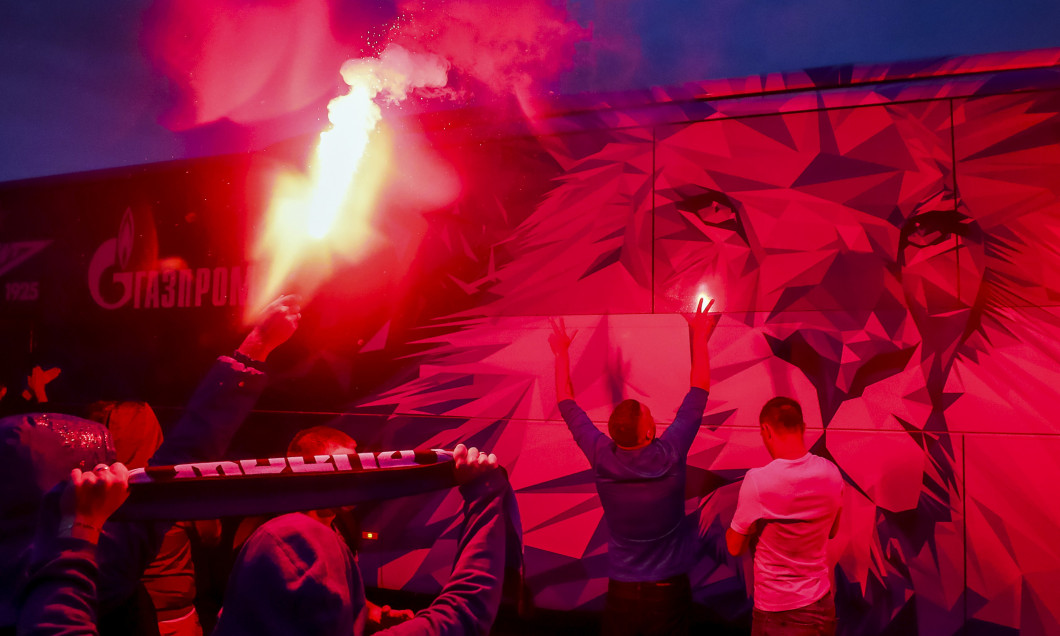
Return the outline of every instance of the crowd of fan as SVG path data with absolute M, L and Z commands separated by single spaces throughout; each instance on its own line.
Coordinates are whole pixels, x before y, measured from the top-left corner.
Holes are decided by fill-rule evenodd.
M 356 559 L 357 522 L 349 510 L 317 510 L 271 517 L 188 522 L 130 521 L 109 518 L 128 496 L 129 470 L 150 465 L 172 465 L 221 459 L 267 382 L 262 362 L 295 332 L 300 316 L 298 298 L 283 297 L 271 305 L 234 354 L 219 357 L 195 391 L 182 416 L 165 437 L 152 409 L 143 402 L 94 403 L 85 418 L 47 412 L 46 386 L 59 371 L 34 368 L 21 401 L 35 410 L 0 418 L 0 634 L 149 634 L 192 636 L 204 634 L 481 634 L 488 632 L 499 608 L 505 557 L 505 498 L 510 489 L 495 456 L 458 445 L 454 454 L 455 473 L 463 499 L 463 528 L 452 576 L 432 605 L 415 614 L 368 603 Z M 354 453 L 357 442 L 339 430 L 315 426 L 292 439 L 288 452 L 298 455 Z M 211 588 L 218 579 L 226 581 L 223 592 L 196 588 Z
M 295 332 L 301 315 L 297 297 L 283 297 L 274 302 L 235 352 L 217 359 L 166 436 L 146 403 L 96 403 L 85 418 L 37 410 L 0 419 L 0 634 L 122 634 L 173 636 L 303 634 L 479 635 L 488 633 L 497 615 L 510 554 L 520 532 L 513 492 L 494 455 L 457 444 L 453 472 L 463 498 L 462 527 L 451 577 L 429 607 L 415 613 L 370 604 L 356 558 L 359 534 L 356 516 L 343 509 L 310 510 L 277 516 L 188 522 L 110 519 L 129 495 L 129 469 L 223 460 L 234 436 L 267 384 L 263 361 Z M 605 636 L 686 635 L 690 630 L 692 595 L 688 574 L 697 544 L 684 513 L 687 456 L 701 426 L 710 388 L 709 340 L 718 320 L 702 303 L 688 319 L 691 350 L 690 388 L 672 423 L 659 435 L 648 407 L 632 399 L 617 405 L 603 434 L 575 401 L 569 349 L 577 332 L 568 333 L 562 319 L 553 322 L 549 343 L 554 355 L 557 404 L 575 442 L 591 466 L 608 530 L 609 581 L 602 627 Z M 790 398 L 776 397 L 765 403 L 759 418 L 762 440 L 774 461 L 746 473 L 725 542 L 732 556 L 754 550 L 753 635 L 834 635 L 837 625 L 826 542 L 838 532 L 843 479 L 833 463 L 806 450 L 802 407 Z M 357 452 L 356 440 L 338 430 L 316 426 L 299 432 L 286 448 L 289 456 L 347 455 Z M 33 368 L 21 400 L 46 403 L 46 388 L 59 369 Z

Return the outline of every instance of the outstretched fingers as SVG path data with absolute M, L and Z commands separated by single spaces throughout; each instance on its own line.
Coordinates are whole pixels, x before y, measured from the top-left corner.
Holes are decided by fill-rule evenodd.
M 554 354 L 558 356 L 567 352 L 573 339 L 577 333 L 577 329 L 568 335 L 566 328 L 565 322 L 563 317 L 555 318 L 550 317 L 549 321 L 552 331 L 548 338 L 549 344 Z

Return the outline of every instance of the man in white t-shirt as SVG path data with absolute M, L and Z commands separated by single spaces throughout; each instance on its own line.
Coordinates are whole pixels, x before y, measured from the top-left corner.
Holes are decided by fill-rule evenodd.
M 773 461 L 763 467 L 748 470 L 741 487 L 736 512 L 726 535 L 727 547 L 734 556 L 742 554 L 756 536 L 758 541 L 754 551 L 754 602 L 752 636 L 833 635 L 837 628 L 826 542 L 835 536 L 838 527 L 843 480 L 836 466 L 827 459 L 808 453 L 803 438 L 805 426 L 800 405 L 793 398 L 777 397 L 768 401 L 760 413 L 760 432 Z

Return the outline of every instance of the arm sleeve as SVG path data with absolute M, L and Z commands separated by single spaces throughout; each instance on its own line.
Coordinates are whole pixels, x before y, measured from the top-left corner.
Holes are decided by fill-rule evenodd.
M 96 550 L 99 567 L 98 578 L 98 600 L 101 611 L 105 613 L 121 603 L 136 591 L 136 587 L 146 568 L 155 557 L 162 544 L 166 533 L 174 523 L 170 521 L 109 521 L 104 524 Z
M 744 535 L 748 534 L 753 523 L 759 519 L 762 513 L 757 486 L 752 473 L 749 471 L 742 482 L 738 497 L 737 507 L 730 527 L 736 532 Z
M 40 545 L 48 546 L 38 554 L 22 589 L 17 632 L 20 636 L 52 636 L 97 635 L 95 607 L 96 580 L 98 569 L 95 560 L 95 545 L 79 539 L 55 539 L 38 541 Z
M 225 453 L 235 434 L 251 410 L 267 384 L 266 374 L 258 370 L 244 365 L 226 356 L 221 356 L 214 364 L 194 392 L 182 416 L 166 435 L 162 444 L 150 461 L 149 465 L 171 465 L 218 459 Z
M 675 447 L 682 456 L 687 454 L 701 426 L 709 391 L 695 387 L 691 387 L 686 395 L 672 423 L 660 437 L 660 439 L 665 439 Z
M 573 400 L 565 400 L 559 403 L 560 412 L 572 435 L 574 440 L 588 460 L 591 465 L 595 466 L 597 453 L 610 442 L 609 438 L 597 429 L 588 416 Z
M 428 608 L 419 612 L 412 620 L 376 633 L 391 636 L 461 636 L 484 635 L 488 633 L 496 617 L 500 604 L 506 552 L 505 538 L 506 534 L 504 507 L 506 497 L 514 497 L 503 471 L 498 470 L 461 488 L 465 501 L 465 521 L 458 548 L 458 554 L 452 575 L 438 596 Z

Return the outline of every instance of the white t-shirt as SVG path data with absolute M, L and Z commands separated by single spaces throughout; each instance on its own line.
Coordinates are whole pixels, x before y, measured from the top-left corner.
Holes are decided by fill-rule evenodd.
M 808 453 L 797 460 L 775 459 L 764 467 L 751 469 L 747 472 L 740 490 L 737 508 L 731 526 L 734 531 L 747 536 L 755 520 L 764 520 L 754 559 L 754 606 L 762 611 L 784 611 L 806 606 L 822 598 L 831 589 L 826 546 L 830 529 L 840 508 L 843 480 L 836 466 L 827 459 Z

